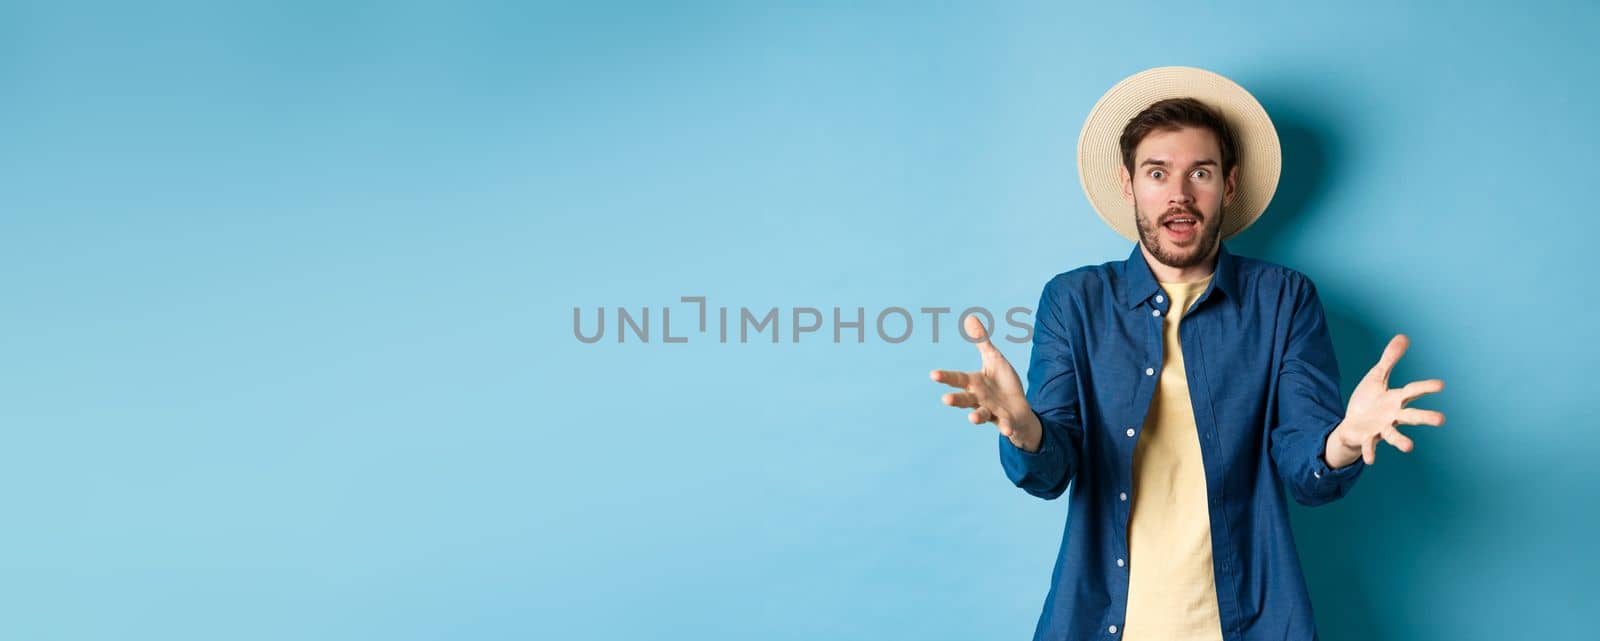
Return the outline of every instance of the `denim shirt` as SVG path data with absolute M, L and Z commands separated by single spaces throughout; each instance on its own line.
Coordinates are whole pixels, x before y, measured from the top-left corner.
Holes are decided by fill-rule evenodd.
M 1323 459 L 1325 440 L 1344 417 L 1337 365 L 1321 303 L 1311 279 L 1294 270 L 1261 260 L 1232 255 L 1224 244 L 1219 250 L 1212 282 L 1180 319 L 1179 332 L 1207 487 L 1214 575 L 1223 636 L 1229 641 L 1255 641 L 1316 638 L 1311 606 L 1291 531 L 1284 489 L 1301 505 L 1319 505 L 1345 496 L 1365 468 L 1362 461 L 1331 470 Z M 1127 556 L 1134 450 L 1155 393 L 1163 360 L 1163 322 L 1169 303 L 1136 243 L 1127 260 L 1086 266 L 1056 275 L 1045 286 L 1036 313 L 1026 395 L 1044 429 L 1040 448 L 1031 454 L 999 436 L 1000 461 L 1008 479 L 1027 493 L 1049 501 L 1069 492 L 1067 524 L 1034 640 L 1039 641 L 1117 639 L 1123 627 L 1128 595 L 1128 569 L 1114 562 Z

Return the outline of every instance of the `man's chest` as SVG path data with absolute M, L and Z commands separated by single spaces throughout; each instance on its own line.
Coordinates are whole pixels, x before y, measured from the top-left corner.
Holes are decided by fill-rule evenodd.
M 1270 313 L 1244 313 L 1232 305 L 1199 305 L 1170 327 L 1159 314 L 1135 309 L 1101 318 L 1099 327 L 1084 337 L 1083 347 L 1073 355 L 1087 411 L 1105 431 L 1127 437 L 1127 431 L 1145 422 L 1158 393 L 1181 389 L 1183 399 L 1190 403 L 1197 423 L 1219 441 L 1233 441 L 1257 432 L 1274 397 L 1284 334 L 1280 319 Z M 1174 385 L 1173 377 L 1181 377 L 1181 385 Z

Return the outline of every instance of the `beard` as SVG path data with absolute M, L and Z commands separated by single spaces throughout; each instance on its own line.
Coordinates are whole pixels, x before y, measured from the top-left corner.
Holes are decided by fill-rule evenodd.
M 1218 244 L 1222 227 L 1221 208 L 1215 217 L 1204 216 L 1194 207 L 1169 209 L 1161 218 L 1165 219 L 1183 213 L 1194 217 L 1200 232 L 1197 243 L 1188 248 L 1184 248 L 1163 244 L 1162 230 L 1158 219 L 1147 220 L 1135 203 L 1135 216 L 1141 243 L 1151 255 L 1163 264 L 1175 268 L 1182 269 L 1200 265 L 1209 257 L 1212 248 Z

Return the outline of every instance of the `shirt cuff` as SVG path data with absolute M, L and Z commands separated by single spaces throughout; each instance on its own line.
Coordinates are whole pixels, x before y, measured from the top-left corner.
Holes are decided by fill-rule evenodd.
M 1042 433 L 1038 451 L 1030 452 L 1016 446 L 1004 434 L 997 434 L 1001 462 L 1007 477 L 1017 486 L 1027 488 L 1054 487 L 1063 473 L 1067 458 L 1049 428 L 1045 427 L 1041 418 Z
M 1051 447 L 1048 430 L 1042 430 L 1039 450 L 1031 452 L 1018 447 L 1007 437 L 1000 435 L 1002 446 L 1009 455 L 1025 460 L 1036 460 L 1046 456 L 1054 451 Z
M 1313 478 L 1325 481 L 1331 481 L 1341 484 L 1350 480 L 1357 476 L 1365 465 L 1364 459 L 1359 457 L 1353 462 L 1340 468 L 1330 468 L 1324 457 L 1329 436 L 1337 427 L 1337 423 L 1323 432 L 1317 442 L 1317 449 L 1313 456 L 1311 467 Z

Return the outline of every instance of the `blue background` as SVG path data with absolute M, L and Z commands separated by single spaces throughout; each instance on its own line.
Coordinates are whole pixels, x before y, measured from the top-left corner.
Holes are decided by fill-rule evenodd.
M 1596 588 L 1596 320 L 1590 256 L 1595 234 L 1597 9 L 1593 3 L 1184 3 L 608 4 L 287 2 L 105 4 L 0 4 L 0 435 L 0 639 L 1025 639 L 1046 594 L 1066 508 L 1012 488 L 998 465 L 994 432 L 941 405 L 927 370 L 978 366 L 947 316 L 940 339 L 832 344 L 829 325 L 800 341 L 673 344 L 575 340 L 572 309 L 674 307 L 674 335 L 692 334 L 690 295 L 731 308 L 1032 306 L 1053 273 L 1126 256 L 1131 246 L 1093 216 L 1076 178 L 1074 144 L 1087 110 L 1112 83 L 1147 67 L 1180 64 L 1220 71 L 1252 91 L 1275 118 L 1285 149 L 1284 182 L 1266 217 L 1229 246 L 1309 273 L 1327 305 L 1348 391 L 1396 331 L 1414 339 L 1393 380 L 1444 377 L 1449 388 L 1417 405 L 1448 413 L 1443 429 L 1413 428 L 1414 454 L 1385 449 L 1348 499 L 1293 516 L 1324 639 L 1592 638 Z M 1000 344 L 1024 368 L 1027 345 Z

